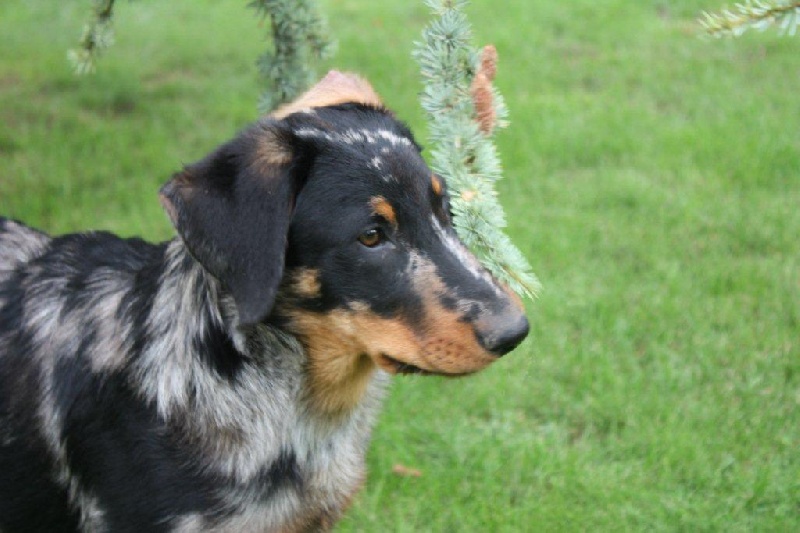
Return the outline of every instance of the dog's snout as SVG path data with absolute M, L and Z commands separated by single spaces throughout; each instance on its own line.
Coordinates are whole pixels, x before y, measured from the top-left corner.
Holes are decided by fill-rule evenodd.
M 498 357 L 500 357 L 508 353 L 518 346 L 526 337 L 529 331 L 529 324 L 527 319 L 523 313 L 519 312 L 515 309 L 514 311 L 502 314 L 484 322 L 476 333 L 481 344 L 486 350 Z

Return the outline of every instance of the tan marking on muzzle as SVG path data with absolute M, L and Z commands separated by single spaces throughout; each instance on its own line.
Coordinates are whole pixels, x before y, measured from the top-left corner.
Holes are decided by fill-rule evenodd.
M 495 361 L 496 357 L 485 350 L 478 341 L 474 327 L 464 320 L 466 310 L 451 310 L 444 307 L 439 300 L 440 296 L 447 294 L 449 290 L 436 272 L 434 265 L 429 260 L 419 258 L 418 275 L 413 282 L 416 291 L 423 295 L 424 309 L 424 328 L 420 335 L 423 340 L 420 358 L 424 360 L 428 368 L 440 373 L 451 374 L 465 374 L 477 372 Z
M 410 353 L 418 350 L 418 343 L 412 331 L 400 321 L 384 319 L 366 310 L 366 306 L 356 305 L 354 309 L 339 309 L 325 313 L 296 310 L 289 310 L 286 314 L 289 319 L 288 329 L 297 335 L 306 350 L 308 358 L 309 396 L 314 406 L 326 413 L 341 413 L 353 408 L 363 396 L 381 353 Z
M 472 373 L 483 368 L 496 359 L 479 345 L 471 326 L 462 321 L 463 316 L 459 313 L 446 310 L 436 303 L 434 296 L 425 299 L 423 328 L 415 330 L 412 325 L 399 318 L 384 318 L 370 311 L 365 304 L 353 304 L 348 314 L 348 325 L 356 336 L 362 352 L 367 354 L 375 364 L 390 373 L 397 373 L 397 362 L 411 365 L 429 373 L 458 375 Z M 428 285 L 429 294 L 433 293 L 440 280 L 421 281 Z

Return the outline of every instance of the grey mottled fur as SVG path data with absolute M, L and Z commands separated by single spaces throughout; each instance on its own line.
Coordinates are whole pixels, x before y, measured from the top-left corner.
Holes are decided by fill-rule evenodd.
M 233 302 L 199 264 L 190 258 L 181 240 L 169 242 L 151 311 L 145 323 L 150 341 L 136 354 L 129 344 L 134 323 L 120 319 L 120 301 L 134 286 L 132 278 L 99 268 L 91 274 L 86 290 L 91 292 L 76 312 L 62 313 L 67 300 L 66 279 L 41 276 L 41 262 L 30 261 L 48 251 L 49 237 L 9 220 L 0 236 L 0 284 L 20 269 L 26 272 L 22 324 L 36 344 L 31 354 L 40 375 L 38 391 L 30 391 L 30 397 L 38 402 L 39 430 L 58 467 L 58 483 L 68 490 L 71 503 L 79 512 L 84 531 L 107 532 L 102 506 L 72 474 L 62 438 L 63 420 L 52 395 L 56 348 L 82 341 L 77 333 L 89 325 L 94 331 L 94 342 L 85 353 L 93 373 L 126 372 L 140 397 L 156 407 L 159 417 L 197 450 L 197 461 L 204 470 L 231 481 L 219 487 L 223 509 L 210 509 L 208 515 L 195 514 L 171 517 L 174 531 L 278 531 L 298 522 L 298 516 L 340 509 L 363 480 L 365 452 L 388 375 L 378 370 L 363 401 L 351 412 L 334 419 L 316 414 L 310 407 L 303 369 L 307 357 L 295 338 L 265 323 L 240 329 Z M 248 361 L 233 383 L 203 364 L 192 340 L 200 338 L 211 323 L 224 327 Z M 266 501 L 259 500 L 258 473 L 276 461 L 282 450 L 292 450 L 304 479 L 310 481 L 302 492 L 287 488 Z M 0 331 L 0 358 L 4 352 L 5 331 Z M 13 438 L 5 433 L 0 419 L 0 438 Z M 226 518 L 209 518 L 215 513 Z

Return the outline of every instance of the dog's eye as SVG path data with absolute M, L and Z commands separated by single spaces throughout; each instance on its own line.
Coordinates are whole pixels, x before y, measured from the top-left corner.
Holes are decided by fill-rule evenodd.
M 383 231 L 379 228 L 372 228 L 365 231 L 360 235 L 358 239 L 360 243 L 367 247 L 371 248 L 377 246 L 383 241 L 384 237 Z

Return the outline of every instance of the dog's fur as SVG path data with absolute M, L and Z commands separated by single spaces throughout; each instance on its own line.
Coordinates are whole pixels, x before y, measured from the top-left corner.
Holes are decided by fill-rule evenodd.
M 445 184 L 428 170 L 408 129 L 391 116 L 366 81 L 334 72 L 294 103 L 261 120 L 204 159 L 176 174 L 161 190 L 161 200 L 180 237 L 159 246 L 100 232 L 53 237 L 0 217 L 0 532 L 312 531 L 329 529 L 364 481 L 364 453 L 389 373 L 463 375 L 479 370 L 518 344 L 528 331 L 521 304 L 467 252 L 452 230 Z

